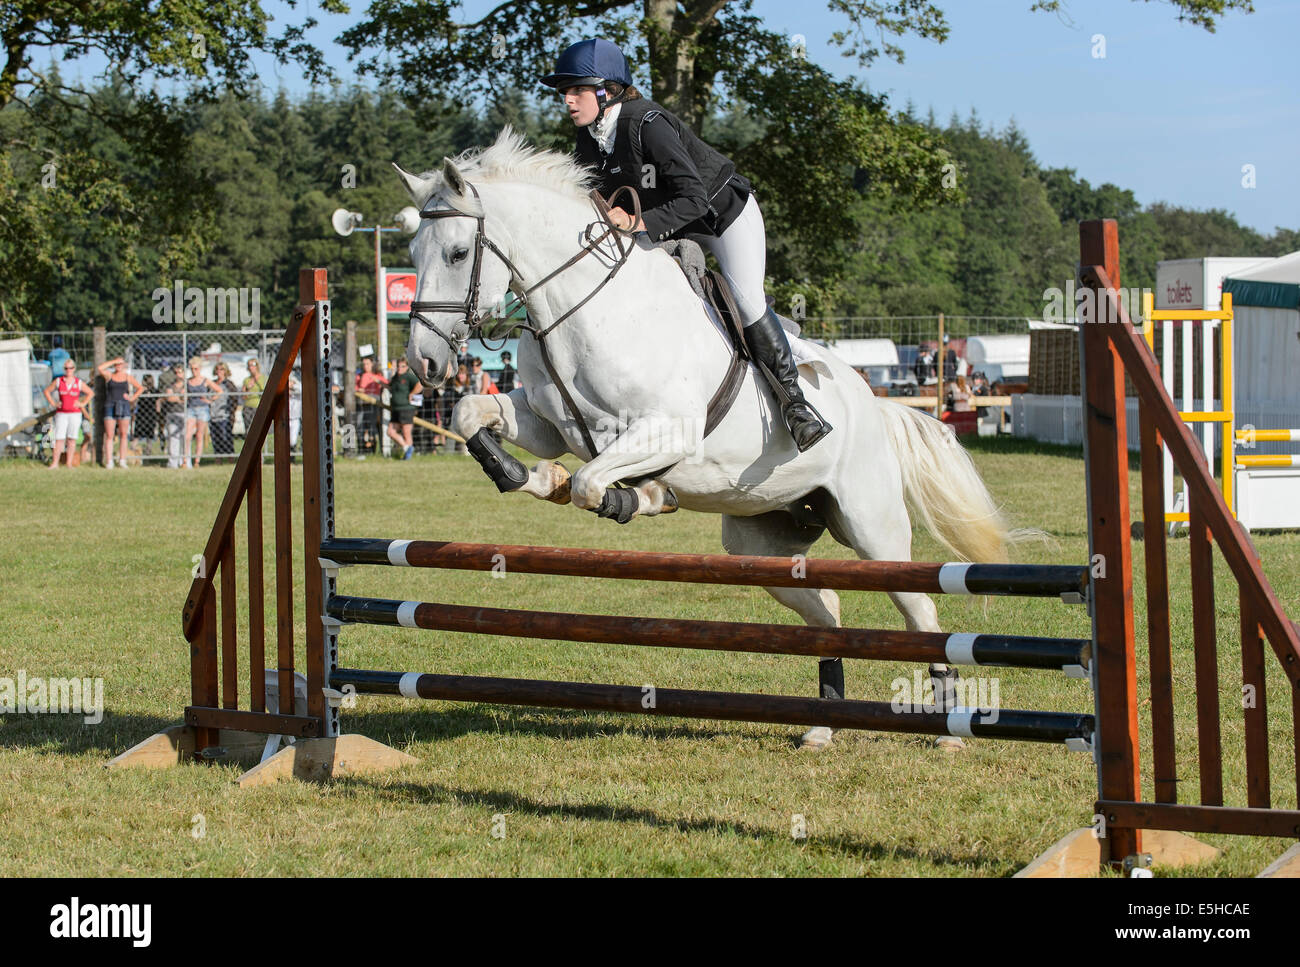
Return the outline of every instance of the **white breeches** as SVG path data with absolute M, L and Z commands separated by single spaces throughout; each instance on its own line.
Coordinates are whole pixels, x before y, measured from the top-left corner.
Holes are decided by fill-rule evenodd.
M 761 318 L 767 310 L 765 287 L 766 243 L 764 220 L 755 197 L 751 193 L 741 214 L 721 236 L 704 239 L 704 245 L 713 253 L 719 264 L 721 271 L 731 288 L 746 327 Z

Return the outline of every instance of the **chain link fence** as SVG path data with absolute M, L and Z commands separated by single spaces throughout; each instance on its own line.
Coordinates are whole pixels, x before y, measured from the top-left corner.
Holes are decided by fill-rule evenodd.
M 823 342 L 863 375 L 879 396 L 929 396 L 935 394 L 942 366 L 944 381 L 958 379 L 992 388 L 996 394 L 1023 391 L 1029 372 L 1029 333 L 1042 322 L 1021 317 L 932 314 L 928 315 L 873 317 L 832 317 L 809 320 L 803 325 L 811 337 Z
M 203 460 L 233 460 L 238 454 L 281 343 L 283 331 L 226 331 L 106 333 L 105 355 L 109 364 L 118 361 L 129 377 L 124 384 L 109 381 L 104 402 L 104 417 L 128 412 L 127 460 L 164 463 L 171 468 L 198 464 Z M 291 436 L 296 444 L 301 417 L 301 396 L 290 387 Z M 114 443 L 114 456 L 121 460 L 120 436 Z
M 86 438 L 106 432 L 102 422 L 110 413 L 125 414 L 114 426 L 113 453 L 115 464 L 123 459 L 120 425 L 126 423 L 125 458 L 128 466 L 142 464 L 182 467 L 204 462 L 232 461 L 237 457 L 283 337 L 283 330 L 241 331 L 103 332 L 103 359 L 110 363 L 120 360 L 129 379 L 124 382 L 109 380 L 95 399 L 82 427 Z M 932 396 L 947 349 L 954 351 L 958 376 L 987 376 L 987 382 L 1013 387 L 1027 378 L 1030 321 L 1022 317 L 916 316 L 822 318 L 804 323 L 809 336 L 826 343 L 856 368 L 881 395 Z M 331 378 L 335 389 L 338 451 L 344 456 L 404 456 L 407 443 L 404 429 L 390 423 L 391 396 L 384 384 L 395 376 L 392 365 L 374 367 L 385 379 L 369 384 L 378 402 L 356 397 L 349 416 L 344 405 L 346 385 L 364 389 L 365 375 L 345 372 L 347 353 L 342 333 L 335 333 Z M 49 409 L 41 393 L 56 375 L 51 367 L 70 355 L 81 378 L 94 385 L 95 331 L 23 334 L 30 343 L 32 408 L 37 414 Z M 414 455 L 465 451 L 464 445 L 437 432 L 450 426 L 452 409 L 472 387 L 454 382 L 437 391 L 412 394 L 410 443 Z M 49 459 L 49 421 L 5 438 L 5 453 Z M 474 355 L 482 356 L 482 371 L 505 390 L 518 376 L 505 370 L 499 349 L 492 350 L 473 342 L 463 360 L 469 369 Z M 1023 360 L 995 359 L 970 341 L 978 337 L 1014 337 L 1002 343 L 1024 341 Z M 291 445 L 298 448 L 302 398 L 290 385 Z M 17 392 L 5 384 L 7 369 L 0 374 L 0 394 Z M 517 339 L 507 347 L 517 355 Z
M 237 456 L 283 338 L 283 330 L 235 331 L 22 333 L 32 349 L 26 371 L 6 366 L 0 379 L 0 395 L 37 416 L 33 426 L 4 436 L 4 455 L 49 460 L 51 420 L 38 418 L 51 409 L 44 392 L 62 374 L 69 358 L 75 363 L 77 377 L 97 390 L 93 400 L 83 407 L 83 426 L 76 447 L 85 461 L 91 440 L 108 440 L 107 420 L 112 419 L 112 460 L 115 465 L 159 464 L 173 467 L 192 466 L 207 461 L 231 461 Z M 290 388 L 291 432 L 295 444 L 301 416 L 301 395 Z M 97 333 L 101 338 L 108 379 L 100 381 L 95 366 Z M 30 406 L 18 398 L 30 392 Z

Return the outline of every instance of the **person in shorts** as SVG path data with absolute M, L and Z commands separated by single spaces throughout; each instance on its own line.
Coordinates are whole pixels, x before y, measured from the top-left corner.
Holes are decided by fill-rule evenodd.
M 58 468 L 60 454 L 66 452 L 65 466 L 71 466 L 76 447 L 85 404 L 93 397 L 93 389 L 76 375 L 75 361 L 69 357 L 64 363 L 64 373 L 42 391 L 48 403 L 55 408 L 53 457 L 50 469 Z
M 112 452 L 115 432 L 120 440 L 120 458 L 118 464 L 122 469 L 127 469 L 127 440 L 134 403 L 143 391 L 144 386 L 128 372 L 125 361 L 122 356 L 101 364 L 97 369 L 106 382 L 106 409 L 104 419 L 105 441 L 104 449 L 106 469 L 112 469 L 114 465 Z
M 403 448 L 403 460 L 410 460 L 414 452 L 412 435 L 414 414 L 418 404 L 412 401 L 412 394 L 417 394 L 421 387 L 419 380 L 408 368 L 406 360 L 403 356 L 397 360 L 395 374 L 389 386 L 391 419 L 387 433 L 394 442 Z
M 202 359 L 196 356 L 189 359 L 190 376 L 185 382 L 186 399 L 185 422 L 186 468 L 197 468 L 206 446 L 210 423 L 212 418 L 212 405 L 224 392 L 221 386 L 212 379 L 201 374 Z M 190 450 L 192 440 L 194 450 Z

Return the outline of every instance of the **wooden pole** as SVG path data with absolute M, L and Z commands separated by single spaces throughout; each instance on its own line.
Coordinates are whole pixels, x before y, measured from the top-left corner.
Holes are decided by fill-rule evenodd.
M 1083 566 L 1006 564 L 946 564 L 833 559 L 794 560 L 779 556 L 709 555 L 578 548 L 356 538 L 335 538 L 322 544 L 321 555 L 338 564 L 390 565 L 440 569 L 549 574 L 563 576 L 761 586 L 826 588 L 840 590 L 1051 597 L 1063 596 L 1080 600 L 1087 594 L 1088 569 Z
M 356 320 L 347 320 L 345 330 L 345 361 L 346 373 L 343 383 L 344 418 L 346 423 L 355 427 L 356 397 L 355 390 L 356 376 L 358 368 L 357 324 Z
M 301 350 L 302 400 L 303 511 L 305 658 L 307 685 L 307 715 L 325 722 L 326 704 L 323 690 L 334 665 L 329 656 L 336 648 L 335 636 L 323 625 L 324 603 L 334 593 L 334 580 L 327 577 L 318 563 L 321 543 L 333 537 L 333 487 L 326 484 L 333 481 L 332 423 L 327 412 L 333 408 L 328 367 L 330 356 L 330 321 L 325 269 L 301 269 L 299 277 L 299 305 L 314 306 L 311 331 Z M 293 709 L 293 692 L 281 695 L 281 703 L 288 702 L 290 714 Z M 327 727 L 323 735 L 338 734 Z
M 1059 670 L 1090 664 L 1090 640 L 987 634 L 972 634 L 848 628 L 819 628 L 791 625 L 547 612 L 342 596 L 333 596 L 327 603 L 327 613 L 344 622 L 488 635 L 515 636 L 549 640 L 809 656 Z
M 945 316 L 941 311 L 938 315 L 938 344 L 936 350 L 936 373 L 937 377 L 936 388 L 935 415 L 936 419 L 942 419 L 943 408 L 945 396 L 945 368 L 946 356 L 944 346 L 945 324 Z
M 1122 323 L 1111 316 L 1104 293 L 1090 289 L 1080 333 L 1083 368 L 1085 451 L 1091 560 L 1099 571 L 1092 587 L 1095 648 L 1095 698 L 1098 728 L 1097 753 L 1100 800 L 1136 802 L 1140 799 L 1139 751 L 1134 621 L 1133 614 L 1128 461 L 1124 369 L 1112 344 L 1109 331 Z M 1103 265 L 1112 287 L 1119 288 L 1119 256 L 1117 223 L 1110 219 L 1085 222 L 1080 225 L 1080 256 L 1082 266 Z M 1102 860 L 1116 866 L 1127 857 L 1141 852 L 1140 830 L 1117 823 L 1106 825 Z
M 1093 716 L 1070 713 L 1000 710 L 991 716 L 972 711 L 950 713 L 909 708 L 896 709 L 891 703 L 852 700 L 668 689 L 645 686 L 630 686 L 451 675 L 412 674 L 339 668 L 329 680 L 333 689 L 353 685 L 357 694 L 386 694 L 435 700 L 582 709 L 624 713 L 856 729 L 934 735 L 961 735 L 1029 741 L 1056 742 L 1092 736 Z
M 93 349 L 92 382 L 94 394 L 91 404 L 91 415 L 93 427 L 92 443 L 95 462 L 101 466 L 105 466 L 104 439 L 104 415 L 106 411 L 107 383 L 98 368 L 107 361 L 105 327 L 100 326 L 93 329 Z
M 419 417 L 413 417 L 414 424 L 434 433 L 454 440 L 461 443 L 467 442 L 464 438 L 452 431 L 447 430 Z M 385 410 L 391 410 L 389 404 L 383 402 L 379 399 L 356 389 L 355 397 L 365 403 L 377 404 Z

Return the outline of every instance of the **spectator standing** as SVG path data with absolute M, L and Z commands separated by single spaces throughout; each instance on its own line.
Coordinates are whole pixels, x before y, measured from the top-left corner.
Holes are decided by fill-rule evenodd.
M 246 364 L 249 375 L 243 380 L 240 389 L 242 400 L 242 419 L 245 435 L 251 427 L 257 409 L 260 404 L 262 392 L 265 388 L 265 378 L 255 357 L 250 357 Z
M 358 425 L 360 449 L 365 452 L 374 452 L 377 448 L 379 440 L 379 403 L 358 402 L 356 416 Z M 373 357 L 366 356 L 361 361 L 362 371 L 356 376 L 355 389 L 377 399 L 381 399 L 383 390 L 389 383 L 385 377 L 377 371 Z
M 949 337 L 946 333 L 943 340 L 944 344 L 943 367 L 943 379 L 945 383 L 956 381 L 958 373 L 958 361 L 956 353 L 949 345 Z
M 235 410 L 239 403 L 239 389 L 232 379 L 229 366 L 224 361 L 218 363 L 214 369 L 215 379 L 223 393 L 217 398 L 212 407 L 211 433 L 215 452 L 221 456 L 233 456 L 233 421 Z
M 388 429 L 388 436 L 403 448 L 403 460 L 410 460 L 413 455 L 413 443 L 412 436 L 414 412 L 417 404 L 412 402 L 411 395 L 419 390 L 421 384 L 416 376 L 409 371 L 405 358 L 398 358 L 396 365 L 396 372 L 389 386 L 391 419 Z
M 159 424 L 161 428 L 168 455 L 168 468 L 183 468 L 182 446 L 186 422 L 184 410 L 185 382 L 182 365 L 177 363 L 159 375 L 161 396 L 158 401 Z
M 107 470 L 113 468 L 113 446 L 115 431 L 119 439 L 119 467 L 127 469 L 127 439 L 134 402 L 143 390 L 143 385 L 130 374 L 122 356 L 98 365 L 97 370 L 106 382 L 106 410 L 104 420 L 105 437 L 104 450 Z
M 482 369 L 482 359 L 476 356 L 471 359 L 471 370 L 469 378 L 470 392 L 477 395 L 485 395 L 490 393 L 499 392 L 489 374 Z
M 934 357 L 928 346 L 920 346 L 917 357 L 914 367 L 914 372 L 919 387 L 925 386 L 934 372 Z
M 57 469 L 60 455 L 66 451 L 65 466 L 71 466 L 77 447 L 78 432 L 81 426 L 84 405 L 93 397 L 93 389 L 76 375 L 75 361 L 69 357 L 64 364 L 64 375 L 55 379 L 42 391 L 49 405 L 55 407 L 53 457 L 50 469 Z M 59 398 L 56 404 L 55 395 Z
M 457 367 L 464 366 L 467 372 L 470 370 L 472 359 L 468 352 L 468 343 L 463 340 L 460 344 L 457 356 Z
M 185 382 L 186 406 L 185 440 L 186 446 L 186 467 L 198 468 L 206 445 L 209 427 L 212 417 L 212 405 L 223 393 L 222 388 L 210 378 L 201 374 L 202 359 L 196 355 L 189 360 L 191 375 Z M 191 452 L 191 440 L 195 445 Z
M 501 393 L 508 393 L 516 389 L 517 374 L 512 365 L 512 355 L 508 350 L 501 353 L 502 368 L 497 384 Z
M 444 408 L 447 415 L 444 426 L 451 427 L 451 415 L 457 403 L 471 392 L 469 374 L 465 366 L 459 366 L 454 380 L 443 389 Z M 465 444 L 455 441 L 455 452 L 467 452 Z M 449 443 L 453 442 L 448 437 Z
M 425 422 L 437 425 L 440 415 L 440 392 L 436 390 L 425 390 L 422 404 L 416 412 L 417 416 Z M 417 425 L 413 430 L 413 439 L 417 453 L 438 453 L 441 438 L 431 430 Z

